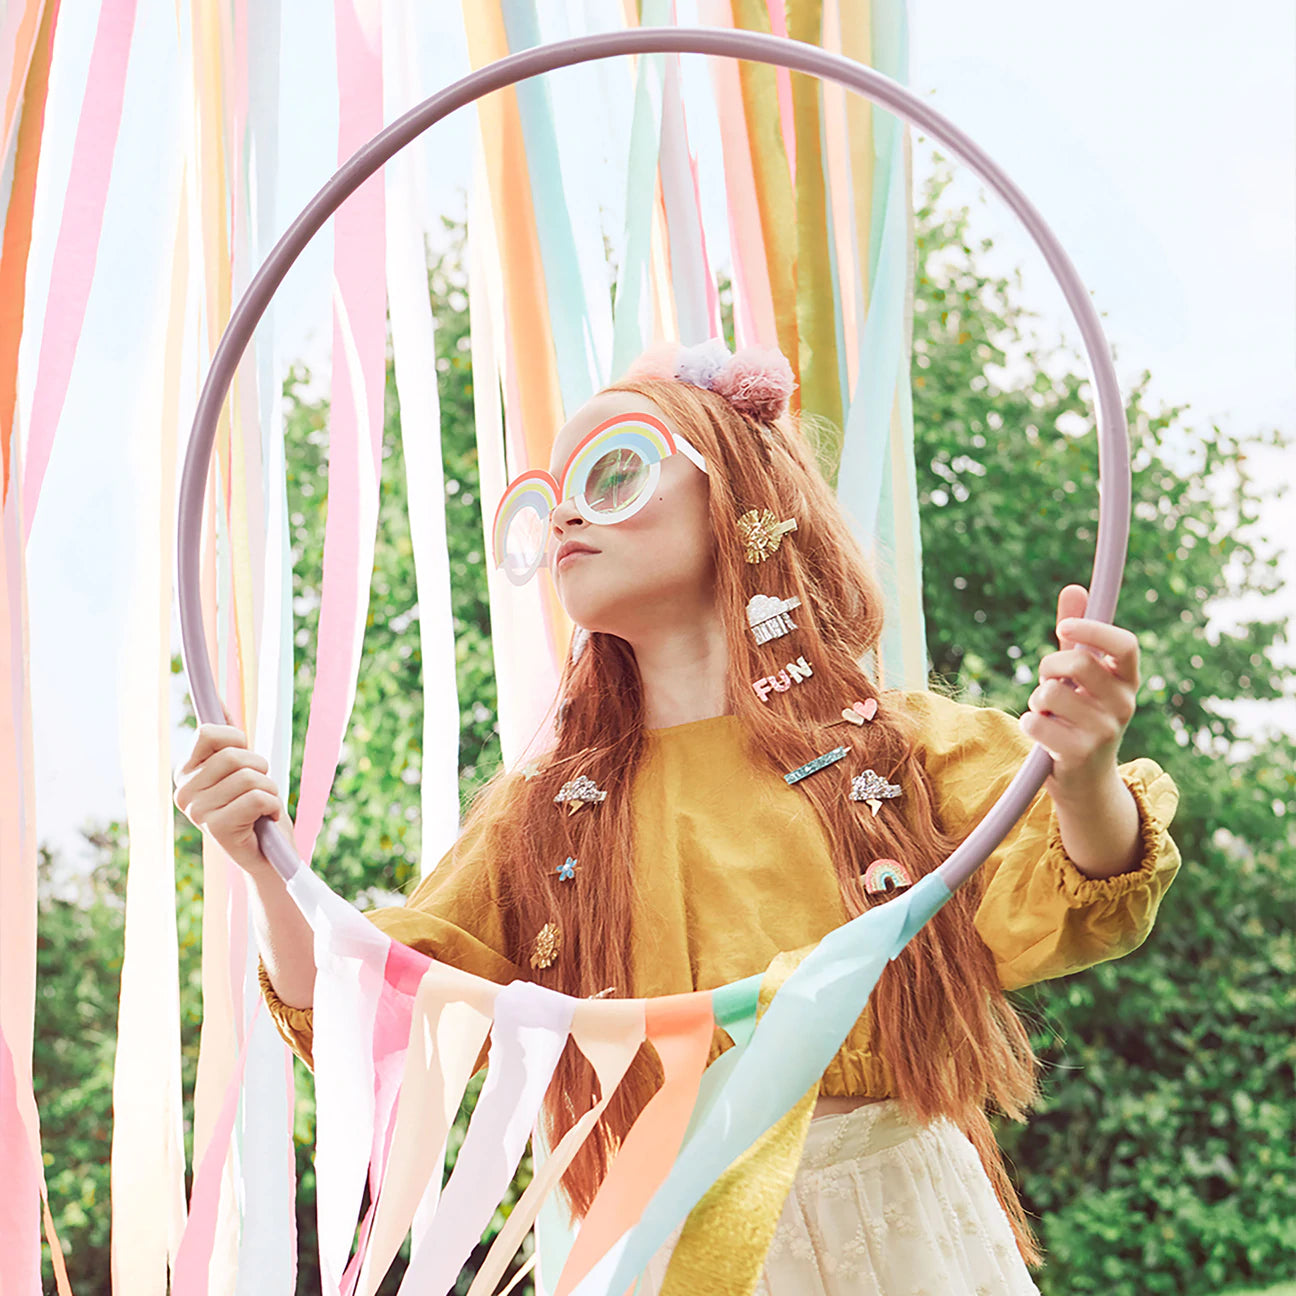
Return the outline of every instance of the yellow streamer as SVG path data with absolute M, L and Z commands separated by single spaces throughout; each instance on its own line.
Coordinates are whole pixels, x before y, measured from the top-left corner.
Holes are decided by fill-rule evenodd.
M 690 1214 L 672 1255 L 660 1296 L 751 1296 L 758 1281 L 779 1217 L 800 1163 L 819 1090 L 818 1080 L 792 1109 L 748 1148 L 715 1183 Z M 762 981 L 758 1003 L 758 1019 L 763 1016 L 775 994 L 814 947 L 781 953 L 772 961 Z
M 796 305 L 802 413 L 825 421 L 817 425 L 814 441 L 821 471 L 830 485 L 836 483 L 843 441 L 841 384 L 837 350 L 835 300 L 827 214 L 826 179 L 822 149 L 819 81 L 802 74 L 793 74 L 792 89 L 797 159 L 795 190 L 797 228 Z M 788 11 L 789 36 L 813 45 L 820 44 L 823 24 L 823 0 L 790 0 Z

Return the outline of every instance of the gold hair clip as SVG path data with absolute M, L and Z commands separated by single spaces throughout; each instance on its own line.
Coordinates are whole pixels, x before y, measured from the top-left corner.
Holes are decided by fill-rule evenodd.
M 540 970 L 546 969 L 556 961 L 561 949 L 561 934 L 555 923 L 547 922 L 537 935 L 534 941 L 530 962 L 533 969 Z
M 737 520 L 737 526 L 745 547 L 744 556 L 746 561 L 751 564 L 761 563 L 778 551 L 784 535 L 797 529 L 797 520 L 789 519 L 780 522 L 771 510 L 750 510 Z

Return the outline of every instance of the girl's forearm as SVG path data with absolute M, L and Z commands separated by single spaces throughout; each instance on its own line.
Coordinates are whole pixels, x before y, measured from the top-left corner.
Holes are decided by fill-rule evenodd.
M 1140 832 L 1138 807 L 1130 791 L 1114 767 L 1102 783 L 1092 788 L 1049 786 L 1064 847 L 1079 871 L 1092 878 L 1106 878 L 1130 871 L 1139 863 Z
M 270 981 L 276 993 L 286 1005 L 301 1008 L 312 1008 L 316 970 L 313 932 L 290 895 L 280 875 L 272 868 L 264 868 L 250 874 L 253 917 L 258 947 Z

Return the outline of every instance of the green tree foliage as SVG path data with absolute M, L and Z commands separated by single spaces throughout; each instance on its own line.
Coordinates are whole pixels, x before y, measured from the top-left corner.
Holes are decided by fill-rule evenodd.
M 1172 772 L 1184 794 L 1174 831 L 1186 862 L 1147 945 L 1126 959 L 1021 995 L 1046 1066 L 1044 1103 L 1029 1125 L 1001 1131 L 1050 1258 L 1040 1282 L 1046 1293 L 1215 1293 L 1222 1285 L 1296 1274 L 1296 1168 L 1293 1164 L 1292 900 L 1293 755 L 1289 739 L 1239 740 L 1227 703 L 1281 695 L 1291 676 L 1274 662 L 1282 627 L 1264 617 L 1233 631 L 1213 626 L 1210 612 L 1222 599 L 1271 592 L 1277 578 L 1254 524 L 1263 489 L 1248 474 L 1247 452 L 1274 439 L 1192 427 L 1182 409 L 1148 410 L 1146 375 L 1127 399 L 1135 453 L 1135 522 L 1118 620 L 1141 636 L 1145 684 L 1123 756 L 1150 755 Z M 1088 577 L 1096 525 L 1096 460 L 1082 364 L 1060 350 L 1045 354 L 1013 281 L 982 272 L 989 242 L 969 243 L 969 212 L 946 210 L 939 178 L 919 203 L 914 359 L 915 422 L 929 645 L 935 672 L 985 703 L 1021 710 L 1051 638 L 1056 590 Z M 364 653 L 354 712 L 313 865 L 340 892 L 367 906 L 396 902 L 418 874 L 421 684 L 416 598 L 396 400 L 389 374 L 379 525 Z M 96 836 L 104 858 L 88 897 L 42 900 L 37 1066 L 55 1218 L 71 1250 L 78 1296 L 107 1294 L 107 1134 L 121 941 L 122 827 L 114 824 Z M 462 261 L 457 237 L 432 270 L 461 719 L 461 794 L 467 799 L 498 764 Z M 288 483 L 296 613 L 293 771 L 299 771 L 314 673 L 327 477 L 327 408 L 300 369 L 286 383 Z M 178 816 L 185 1080 L 192 1083 L 199 1004 L 196 964 L 201 915 L 197 834 Z M 299 1067 L 300 1292 L 316 1290 L 311 1086 Z
M 1118 621 L 1140 637 L 1144 683 L 1121 757 L 1150 756 L 1171 772 L 1183 793 L 1173 832 L 1185 861 L 1148 942 L 1132 956 L 1020 995 L 1046 1066 L 1043 1103 L 1027 1127 L 1002 1131 L 1049 1254 L 1041 1285 L 1045 1293 L 1212 1293 L 1225 1284 L 1296 1274 L 1296 1158 L 1293 1146 L 1293 1043 L 1296 881 L 1292 873 L 1295 745 L 1288 737 L 1241 741 L 1227 704 L 1241 698 L 1274 699 L 1290 691 L 1293 672 L 1276 663 L 1283 622 L 1263 615 L 1233 630 L 1214 625 L 1211 612 L 1224 600 L 1274 591 L 1276 556 L 1261 540 L 1256 523 L 1264 492 L 1248 471 L 1248 451 L 1281 442 L 1277 435 L 1238 437 L 1187 422 L 1183 408 L 1149 410 L 1146 372 L 1127 400 L 1133 452 L 1134 519 Z M 1097 523 L 1097 454 L 1085 367 L 1075 355 L 1042 352 L 1011 281 L 977 268 L 991 244 L 969 245 L 969 213 L 940 210 L 941 181 L 920 205 L 915 305 L 914 414 L 924 554 L 924 599 L 933 669 L 980 700 L 1020 713 L 1043 655 L 1052 649 L 1056 593 L 1068 582 L 1088 583 Z M 1007 378 L 1019 356 L 1033 371 L 1023 382 Z

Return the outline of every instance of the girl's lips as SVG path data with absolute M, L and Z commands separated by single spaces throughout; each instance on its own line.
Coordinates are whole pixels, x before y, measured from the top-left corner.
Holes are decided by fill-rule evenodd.
M 570 561 L 576 558 L 592 555 L 598 551 L 590 549 L 570 549 L 565 552 L 561 552 L 557 558 L 555 564 L 555 569 L 560 569 Z

